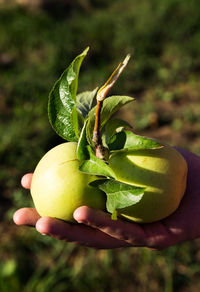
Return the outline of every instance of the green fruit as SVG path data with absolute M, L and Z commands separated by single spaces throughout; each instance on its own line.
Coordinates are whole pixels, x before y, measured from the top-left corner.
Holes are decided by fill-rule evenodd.
M 156 221 L 164 218 L 173 213 L 177 209 L 185 191 L 186 186 L 187 166 L 185 159 L 174 148 L 167 146 L 162 147 L 164 148 L 124 152 L 118 152 L 113 154 L 110 158 L 109 165 L 115 173 L 116 179 L 122 182 L 144 187 L 146 188 L 143 198 L 135 205 L 119 210 L 118 214 L 130 220 L 143 223 Z
M 67 142 L 59 145 L 47 152 L 38 164 L 34 172 L 31 187 L 31 193 L 36 209 L 41 216 L 45 216 L 56 217 L 56 218 L 74 222 L 73 215 L 74 210 L 80 206 L 84 205 L 103 210 L 105 209 L 105 196 L 103 192 L 99 190 L 89 186 L 89 183 L 98 177 L 79 172 L 79 163 L 80 163 L 76 157 L 76 153 L 77 143 L 73 142 Z

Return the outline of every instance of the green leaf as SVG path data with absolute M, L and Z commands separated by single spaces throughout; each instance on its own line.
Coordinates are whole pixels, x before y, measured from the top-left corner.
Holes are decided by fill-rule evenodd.
M 104 101 L 101 113 L 101 128 L 102 128 L 112 115 L 117 111 L 123 106 L 133 101 L 135 99 L 134 98 L 126 96 L 111 96 L 104 100 Z M 93 147 L 92 137 L 95 121 L 95 116 L 96 106 L 89 112 L 88 119 L 89 117 L 88 125 L 86 131 L 87 131 L 87 135 L 89 138 L 90 145 L 92 145 Z
M 116 180 L 110 179 L 103 179 L 101 180 L 97 180 L 90 183 L 90 185 L 94 187 L 98 187 L 98 188 L 106 193 L 107 197 L 106 207 L 108 212 L 112 213 L 114 218 L 112 219 L 115 219 L 116 215 L 116 210 L 122 209 L 136 204 L 137 203 L 141 200 L 144 194 L 145 188 L 139 187 L 121 182 Z
M 148 149 L 153 149 L 162 148 L 164 145 L 157 141 L 153 139 L 137 135 L 129 131 L 123 131 L 114 135 L 110 140 L 108 144 L 109 150 L 112 151 L 130 151 Z
M 49 119 L 50 123 L 55 131 L 59 135 L 63 138 L 69 141 L 78 141 L 79 132 L 78 121 L 78 116 L 76 106 L 76 97 L 78 82 L 79 71 L 83 60 L 87 54 L 89 48 L 86 48 L 83 53 L 76 57 L 67 69 L 63 72 L 61 76 L 56 82 L 54 86 L 49 95 L 48 110 Z
M 81 93 L 77 95 L 77 109 L 81 114 L 84 118 L 88 115 L 89 111 L 95 106 L 96 101 L 95 96 L 96 98 L 97 89 L 99 88 L 97 88 L 92 91 L 86 91 Z
M 117 133 L 122 131 L 126 128 L 131 128 L 131 126 L 125 121 L 118 119 L 110 119 L 112 120 L 108 120 L 105 126 L 105 128 L 102 135 L 102 140 L 105 147 L 109 146 L 108 145 L 108 143 L 112 136 Z
M 103 176 L 108 177 L 115 178 L 115 175 L 111 168 L 102 160 L 96 157 L 92 150 L 90 146 L 89 145 L 85 147 L 87 148 L 89 159 L 82 162 L 82 163 L 79 168 L 80 171 L 90 174 L 95 175 Z
M 83 126 L 80 136 L 77 147 L 77 159 L 81 161 L 84 160 L 89 159 L 89 155 L 87 147 L 88 144 L 86 134 L 86 130 L 87 120 L 86 120 Z

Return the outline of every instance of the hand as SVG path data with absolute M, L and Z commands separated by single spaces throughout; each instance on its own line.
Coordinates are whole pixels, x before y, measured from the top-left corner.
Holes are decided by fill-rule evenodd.
M 187 240 L 192 240 L 200 236 L 200 182 L 199 178 L 200 168 L 200 157 L 181 149 L 177 149 L 186 159 L 188 166 L 188 175 L 186 192 L 178 209 L 170 216 L 160 221 L 146 224 L 138 224 L 119 219 L 116 221 L 112 220 L 110 214 L 84 206 L 82 206 L 75 210 L 74 217 L 79 224 L 72 224 L 56 219 L 48 217 L 40 217 L 34 208 L 23 208 L 18 210 L 14 215 L 14 222 L 18 225 L 22 225 L 35 226 L 40 233 L 51 236 L 58 239 L 76 243 L 82 245 L 95 248 L 102 248 L 107 249 L 123 247 L 136 247 L 141 246 L 153 249 L 160 250 Z M 22 179 L 22 186 L 29 189 L 31 184 L 32 174 L 26 174 Z

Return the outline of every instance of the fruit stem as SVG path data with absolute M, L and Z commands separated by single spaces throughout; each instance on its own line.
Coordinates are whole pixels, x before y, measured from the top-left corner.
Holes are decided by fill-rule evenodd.
M 103 145 L 101 135 L 101 113 L 103 105 L 103 103 L 109 91 L 113 86 L 127 65 L 130 58 L 130 57 L 129 53 L 124 60 L 124 61 L 120 63 L 111 75 L 103 86 L 98 90 L 96 98 L 97 99 L 97 103 L 95 115 L 95 123 L 93 133 L 93 140 L 96 150 L 96 157 L 97 157 L 103 160 L 106 160 L 106 150 L 104 146 Z
M 117 210 L 115 208 L 111 216 L 112 221 L 113 220 L 117 220 Z

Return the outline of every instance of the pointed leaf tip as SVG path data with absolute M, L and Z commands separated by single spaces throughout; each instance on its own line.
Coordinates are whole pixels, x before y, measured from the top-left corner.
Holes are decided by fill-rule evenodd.
M 154 139 L 137 135 L 130 131 L 122 131 L 112 136 L 108 143 L 108 147 L 110 151 L 131 151 L 149 149 L 158 149 L 163 147 L 164 145 L 158 141 Z
M 88 52 L 90 48 L 88 45 L 84 50 L 81 55 L 87 55 Z

